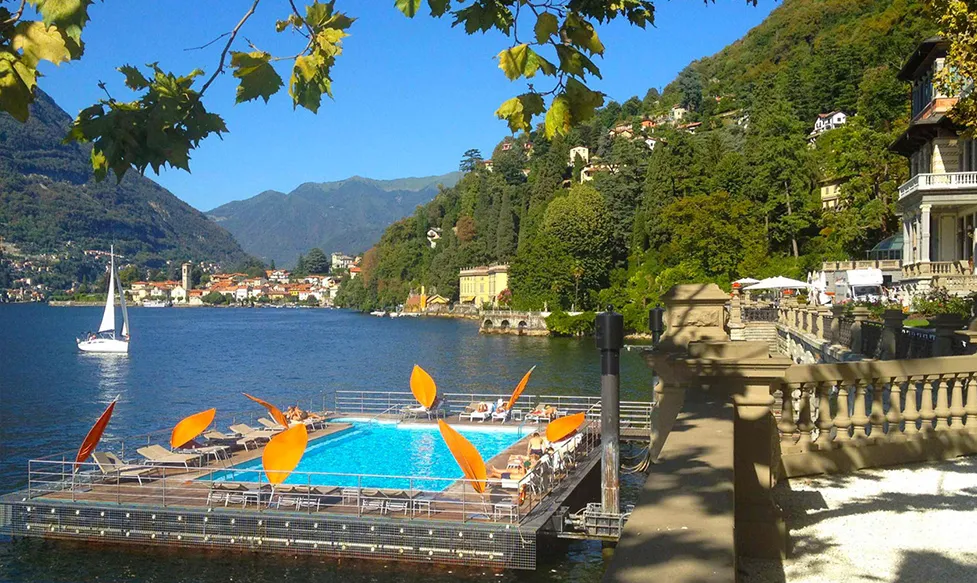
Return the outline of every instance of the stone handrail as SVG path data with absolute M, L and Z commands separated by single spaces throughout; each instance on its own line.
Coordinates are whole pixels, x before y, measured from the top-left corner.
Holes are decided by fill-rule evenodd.
M 796 365 L 787 369 L 782 380 L 772 385 L 772 390 L 782 396 L 778 432 L 785 476 L 794 476 L 932 459 L 977 452 L 977 356 L 955 356 L 895 361 L 866 361 L 836 364 Z
M 903 265 L 903 276 L 908 277 L 937 276 L 963 276 L 972 275 L 973 271 L 968 262 L 958 261 L 944 261 L 942 262 L 928 262 Z

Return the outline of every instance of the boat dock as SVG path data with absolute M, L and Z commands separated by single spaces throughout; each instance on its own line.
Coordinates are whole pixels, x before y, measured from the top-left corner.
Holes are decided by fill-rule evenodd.
M 270 485 L 259 471 L 252 471 L 258 481 L 245 483 L 222 480 L 221 472 L 261 456 L 261 448 L 234 452 L 226 459 L 217 456 L 184 466 L 154 464 L 130 465 L 110 473 L 93 463 L 73 464 L 74 454 L 29 461 L 27 489 L 0 496 L 0 532 L 15 536 L 157 546 L 314 554 L 337 557 L 440 563 L 510 569 L 535 569 L 540 537 L 558 536 L 567 531 L 571 513 L 585 508 L 576 499 L 589 495 L 600 464 L 599 414 L 587 397 L 545 397 L 570 412 L 582 408 L 587 413 L 585 424 L 562 447 L 559 464 L 541 464 L 517 482 L 491 479 L 480 494 L 469 480 L 420 477 L 308 473 L 297 479 L 305 485 Z M 396 400 L 409 401 L 409 393 L 361 393 L 336 396 L 354 410 L 332 414 L 332 419 L 354 416 L 381 421 L 395 419 Z M 546 426 L 517 420 L 522 437 L 485 464 L 505 468 L 510 454 L 525 453 L 527 435 Z M 349 423 L 332 421 L 310 433 L 310 441 L 349 429 Z M 486 424 L 459 419 L 457 407 L 450 421 L 455 428 Z M 473 395 L 445 395 L 450 408 Z M 437 418 L 422 418 L 402 423 L 434 424 Z M 161 436 L 138 439 L 140 446 Z M 327 487 L 322 483 L 347 484 Z

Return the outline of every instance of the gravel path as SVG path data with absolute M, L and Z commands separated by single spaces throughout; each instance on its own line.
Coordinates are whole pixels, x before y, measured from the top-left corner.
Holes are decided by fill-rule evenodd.
M 791 556 L 783 565 L 755 560 L 741 561 L 742 580 L 747 583 L 786 583 L 881 582 L 906 583 L 943 581 L 956 583 L 977 582 L 977 456 L 943 462 L 885 469 L 862 470 L 854 474 L 793 479 L 778 485 L 774 496 L 784 509 L 790 534 Z

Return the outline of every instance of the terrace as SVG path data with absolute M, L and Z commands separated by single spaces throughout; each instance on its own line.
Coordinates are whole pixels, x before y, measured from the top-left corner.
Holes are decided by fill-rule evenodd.
M 572 437 L 553 444 L 554 450 L 522 477 L 488 480 L 483 492 L 475 481 L 437 472 L 412 475 L 383 473 L 382 453 L 370 454 L 379 460 L 372 472 L 304 471 L 300 465 L 283 484 L 271 484 L 259 465 L 266 446 L 242 447 L 176 463 L 139 462 L 113 468 L 93 461 L 75 465 L 73 451 L 29 461 L 26 489 L 0 497 L 0 530 L 12 535 L 125 543 L 299 553 L 528 569 L 535 568 L 537 534 L 550 528 L 553 514 L 567 513 L 566 502 L 599 464 L 599 407 L 591 397 L 546 397 L 563 414 L 585 412 L 585 421 Z M 308 459 L 312 449 L 339 448 L 358 433 L 380 430 L 437 436 L 436 418 L 402 420 L 400 410 L 414 402 L 410 393 L 380 392 L 340 392 L 333 395 L 338 413 L 329 414 L 327 422 L 309 431 Z M 493 401 L 508 395 L 444 394 L 453 427 L 464 434 L 506 434 L 501 449 L 485 461 L 488 467 L 505 468 L 526 450 L 526 438 L 546 423 L 528 421 L 517 411 L 504 423 L 459 420 L 465 405 L 478 401 Z M 104 442 L 98 451 L 113 451 L 122 459 L 147 445 L 168 443 L 169 430 Z M 650 435 L 650 403 L 623 405 L 632 433 Z M 214 422 L 212 428 L 222 429 L 243 419 L 239 415 Z M 379 452 L 386 444 L 375 443 L 372 450 Z M 543 397 L 523 396 L 526 403 Z

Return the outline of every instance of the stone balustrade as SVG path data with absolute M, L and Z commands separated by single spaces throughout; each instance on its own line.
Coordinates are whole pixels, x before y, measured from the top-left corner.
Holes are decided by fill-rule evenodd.
M 950 457 L 977 452 L 977 356 L 957 356 L 894 361 L 875 361 L 814 365 L 795 365 L 786 370 L 783 379 L 773 385 L 774 393 L 781 396 L 778 429 L 784 472 L 787 477 L 828 472 L 849 471 L 866 467 Z

